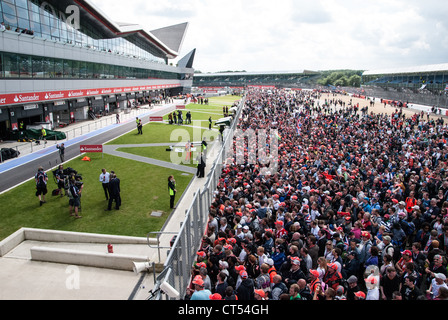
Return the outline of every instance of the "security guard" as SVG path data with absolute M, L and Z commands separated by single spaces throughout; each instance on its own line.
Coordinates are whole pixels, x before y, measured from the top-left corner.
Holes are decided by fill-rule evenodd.
M 168 188 L 170 196 L 170 209 L 174 209 L 174 204 L 176 192 L 177 192 L 176 187 L 176 182 L 174 178 L 175 177 L 171 175 L 168 179 Z
M 45 144 L 47 143 L 46 138 L 47 134 L 45 128 L 42 126 L 41 132 L 42 136 L 42 141 L 43 139 Z
M 207 151 L 206 153 L 207 147 L 208 145 L 206 141 L 206 137 L 204 137 L 201 143 L 201 151 L 203 154 L 205 160 L 207 157 Z

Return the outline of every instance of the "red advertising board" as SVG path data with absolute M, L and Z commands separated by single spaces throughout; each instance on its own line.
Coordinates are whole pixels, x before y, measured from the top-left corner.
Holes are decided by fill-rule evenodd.
M 102 153 L 103 151 L 103 146 L 101 145 L 81 145 L 80 148 L 80 152 L 83 153 Z
M 252 88 L 265 89 L 275 89 L 276 87 L 277 86 L 265 85 L 248 85 L 248 88 Z
M 176 109 L 185 109 L 185 105 L 176 105 Z
M 150 122 L 163 122 L 163 117 L 155 116 L 151 116 L 149 119 Z
M 129 92 L 162 89 L 179 87 L 180 83 L 175 84 L 167 84 L 132 87 L 104 88 L 93 89 L 75 90 L 48 91 L 42 92 L 20 93 L 0 94 L 0 106 L 5 105 L 27 104 L 31 103 L 42 102 L 65 99 L 73 99 L 91 96 L 106 95 Z

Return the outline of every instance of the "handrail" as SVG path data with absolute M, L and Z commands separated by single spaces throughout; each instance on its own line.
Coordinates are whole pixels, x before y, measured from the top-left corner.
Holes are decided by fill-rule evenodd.
M 159 240 L 161 235 L 164 234 L 178 234 L 178 232 L 169 232 L 161 231 L 158 231 L 154 232 L 149 232 L 147 235 L 147 243 L 149 247 L 149 248 L 153 249 L 157 248 L 158 252 L 158 256 L 159 262 L 160 264 L 161 260 L 160 249 L 169 249 L 172 247 L 170 246 L 160 246 L 160 242 Z M 151 234 L 157 234 L 157 247 L 154 246 L 150 243 L 149 238 L 150 238 L 149 235 Z

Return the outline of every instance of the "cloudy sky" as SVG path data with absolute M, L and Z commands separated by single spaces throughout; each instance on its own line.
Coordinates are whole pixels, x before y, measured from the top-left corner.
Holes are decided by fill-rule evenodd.
M 349 69 L 360 69 L 367 70 L 444 63 L 448 63 L 448 1 L 438 0 L 376 0 L 372 1 L 350 0 L 225 0 L 126 0 L 91 0 L 114 21 L 137 23 L 150 30 L 185 22 L 190 22 L 180 55 L 182 57 L 193 49 L 197 49 L 194 68 L 203 72 L 214 72 L 226 70 L 266 71 Z

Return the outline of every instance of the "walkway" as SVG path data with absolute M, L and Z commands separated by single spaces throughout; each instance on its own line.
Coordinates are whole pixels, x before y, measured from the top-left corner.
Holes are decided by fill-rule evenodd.
M 185 172 L 193 174 L 196 174 L 197 169 L 187 166 L 179 165 L 164 161 L 137 155 L 116 150 L 119 148 L 139 147 L 169 146 L 173 144 L 143 144 L 139 145 L 103 145 L 103 152 L 114 156 L 133 160 L 150 164 L 158 166 L 172 169 L 178 171 Z

